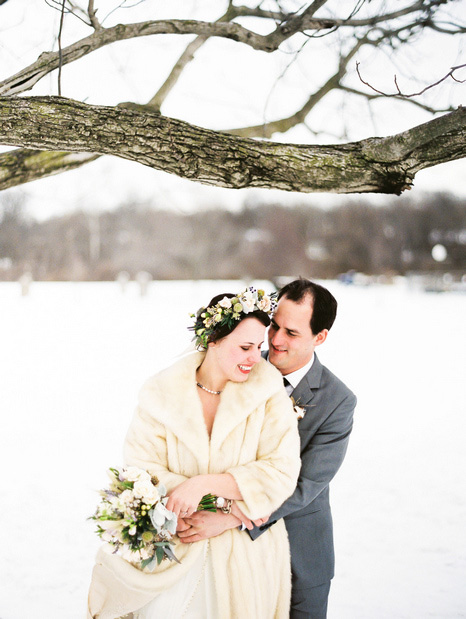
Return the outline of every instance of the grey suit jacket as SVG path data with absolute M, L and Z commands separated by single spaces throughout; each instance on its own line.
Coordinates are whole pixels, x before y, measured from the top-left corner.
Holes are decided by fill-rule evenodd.
M 299 421 L 302 467 L 295 492 L 270 518 L 266 524 L 249 532 L 254 540 L 280 518 L 284 518 L 290 541 L 293 582 L 294 590 L 314 587 L 330 580 L 334 574 L 334 553 L 332 520 L 329 499 L 329 484 L 341 465 L 346 452 L 351 431 L 356 398 L 354 394 L 315 357 L 313 365 L 294 390 L 292 396 L 297 404 L 305 408 L 305 417 Z

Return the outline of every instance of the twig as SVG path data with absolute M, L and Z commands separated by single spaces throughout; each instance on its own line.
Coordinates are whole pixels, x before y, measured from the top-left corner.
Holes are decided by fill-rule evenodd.
M 62 52 L 61 39 L 63 27 L 64 20 L 65 4 L 66 0 L 62 0 L 61 14 L 60 19 L 59 31 L 58 36 L 58 51 L 59 55 L 58 74 L 58 95 L 61 96 L 61 83 L 62 61 Z
M 376 99 L 380 99 L 386 95 L 375 93 L 377 94 L 372 94 L 355 89 L 344 85 L 340 85 L 340 90 L 347 92 L 351 94 L 357 95 L 365 98 L 369 103 Z M 415 100 L 411 100 L 408 102 L 432 114 L 442 113 L 446 113 L 454 111 L 455 107 L 451 106 L 444 108 L 434 108 Z
M 97 9 L 94 9 L 94 0 L 89 0 L 87 14 L 88 12 L 89 19 L 91 24 L 94 28 L 96 30 L 102 27 L 96 17 Z
M 417 92 L 409 94 L 406 94 L 402 92 L 399 86 L 396 74 L 394 76 L 394 82 L 397 92 L 390 94 L 377 89 L 362 78 L 359 68 L 359 62 L 356 62 L 356 71 L 361 82 L 375 92 L 385 97 L 391 97 L 410 98 L 422 95 L 428 90 L 431 89 L 440 84 L 450 77 L 457 83 L 465 83 L 466 80 L 459 80 L 454 76 L 454 72 L 462 68 L 466 68 L 466 64 L 459 65 L 452 67 L 446 75 L 437 81 L 429 85 Z
M 115 7 L 106 15 L 102 21 L 102 23 L 108 19 L 112 14 L 122 8 L 125 9 L 132 8 L 146 1 L 144 0 L 136 0 L 135 4 L 133 4 L 129 6 L 125 6 L 127 0 L 121 0 L 123 1 L 119 5 Z

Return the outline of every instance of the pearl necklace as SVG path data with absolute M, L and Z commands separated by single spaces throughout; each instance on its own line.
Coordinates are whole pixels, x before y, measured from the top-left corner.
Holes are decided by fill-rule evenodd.
M 209 393 L 215 395 L 219 395 L 223 392 L 221 391 L 210 390 L 199 382 L 196 382 L 196 385 L 200 388 Z

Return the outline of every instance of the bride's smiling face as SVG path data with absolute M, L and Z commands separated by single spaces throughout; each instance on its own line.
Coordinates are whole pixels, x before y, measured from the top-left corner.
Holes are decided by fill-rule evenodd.
M 246 318 L 227 336 L 216 342 L 209 344 L 209 354 L 214 356 L 216 367 L 222 379 L 226 381 L 243 382 L 247 379 L 254 365 L 260 361 L 261 357 L 261 347 L 263 343 L 265 335 L 265 327 L 260 321 L 255 318 Z

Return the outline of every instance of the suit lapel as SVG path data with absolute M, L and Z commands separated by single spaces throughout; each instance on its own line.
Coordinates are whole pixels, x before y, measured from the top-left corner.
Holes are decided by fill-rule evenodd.
M 310 369 L 301 380 L 291 394 L 291 396 L 294 400 L 296 405 L 306 408 L 306 414 L 313 408 L 312 400 L 314 397 L 314 391 L 320 387 L 323 367 L 315 353 L 314 354 L 314 361 Z M 268 360 L 268 351 L 262 351 L 262 357 Z
M 316 355 L 314 361 L 310 369 L 292 392 L 292 396 L 297 404 L 303 406 L 308 405 L 312 400 L 314 396 L 314 391 L 320 387 L 322 372 L 322 366 Z
M 309 426 L 310 420 L 314 418 L 315 404 L 312 402 L 320 385 L 322 373 L 322 366 L 316 355 L 314 361 L 310 369 L 293 391 L 291 395 L 296 405 L 305 409 L 304 417 L 298 420 L 298 428 L 300 432 Z

